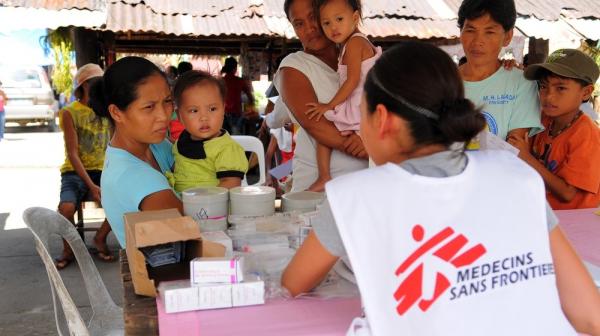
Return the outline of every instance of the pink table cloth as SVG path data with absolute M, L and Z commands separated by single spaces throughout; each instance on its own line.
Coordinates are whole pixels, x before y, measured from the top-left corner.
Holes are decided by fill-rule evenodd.
M 260 335 L 264 336 L 277 335 L 344 335 L 354 317 L 360 316 L 361 311 L 359 298 L 341 299 L 311 299 L 279 300 L 271 301 L 264 305 L 238 308 L 200 311 L 170 314 L 165 313 L 163 303 L 157 298 L 159 329 L 160 335 L 194 336 L 199 335 L 215 336 L 224 335 Z M 581 210 L 572 210 L 556 211 L 561 227 L 580 255 L 584 260 L 600 266 L 600 217 L 593 213 L 594 209 L 585 209 Z
M 359 298 L 333 299 L 309 299 L 279 300 L 271 301 L 264 305 L 213 310 L 197 311 L 169 314 L 164 311 L 164 304 L 157 297 L 157 305 L 160 335 L 180 335 L 191 336 L 200 335 L 215 336 L 246 335 L 277 336 L 284 335 L 288 336 L 299 335 L 344 335 L 350 325 L 353 318 L 361 315 L 361 307 Z
M 595 265 L 600 267 L 600 216 L 593 214 L 598 209 L 579 209 L 577 210 L 560 210 L 556 212 L 560 222 L 560 226 L 582 259 Z

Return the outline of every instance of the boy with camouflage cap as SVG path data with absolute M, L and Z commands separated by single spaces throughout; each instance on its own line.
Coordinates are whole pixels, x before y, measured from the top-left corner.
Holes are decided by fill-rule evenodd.
M 527 137 L 511 136 L 509 142 L 520 150 L 519 156 L 537 171 L 545 181 L 548 201 L 554 210 L 585 208 L 596 208 L 600 202 L 600 130 L 589 117 L 580 111 L 581 102 L 589 100 L 600 72 L 594 61 L 579 50 L 571 49 L 562 49 L 556 51 L 549 56 L 545 63 L 532 65 L 528 67 L 524 74 L 527 79 L 539 81 L 539 93 L 542 111 L 542 122 L 546 129 L 534 137 L 530 146 Z

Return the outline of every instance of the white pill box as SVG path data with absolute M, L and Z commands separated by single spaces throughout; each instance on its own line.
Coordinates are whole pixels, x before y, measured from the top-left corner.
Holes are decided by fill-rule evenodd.
M 215 283 L 225 283 L 229 284 L 242 282 L 244 280 L 243 273 L 243 257 L 222 257 L 218 258 L 206 257 L 194 258 L 190 263 L 190 281 L 192 285 L 197 285 Z
M 210 309 L 227 308 L 232 306 L 232 293 L 230 284 L 216 284 L 204 287 L 197 286 L 193 286 L 186 280 L 178 280 L 180 281 L 161 282 L 159 286 L 159 294 L 164 303 L 166 313 L 173 313 L 197 310 Z
M 209 284 L 197 286 L 193 286 L 186 280 L 178 280 L 180 281 L 161 282 L 158 289 L 160 297 L 164 303 L 166 313 L 173 313 L 197 310 L 215 309 L 264 304 L 264 282 L 261 280 L 255 280 L 247 282 L 234 284 Z
M 252 281 L 248 281 L 231 285 L 232 287 L 232 306 L 236 307 L 243 306 L 255 305 L 264 304 L 265 288 L 263 280 L 254 280 Z

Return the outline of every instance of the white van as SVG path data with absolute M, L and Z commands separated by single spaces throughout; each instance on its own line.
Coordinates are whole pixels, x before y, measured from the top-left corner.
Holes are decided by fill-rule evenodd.
M 40 122 L 48 126 L 48 130 L 53 131 L 57 130 L 56 120 L 58 109 L 58 103 L 55 99 L 50 83 L 46 74 L 42 67 L 38 66 L 8 65 L 0 65 L 0 80 L 2 83 L 2 89 L 6 94 L 8 99 L 5 103 L 5 112 L 6 122 L 15 122 L 22 126 L 32 122 Z

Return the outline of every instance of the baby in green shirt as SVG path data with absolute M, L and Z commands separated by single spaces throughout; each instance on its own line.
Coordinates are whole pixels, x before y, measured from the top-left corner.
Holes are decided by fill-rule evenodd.
M 177 114 L 185 129 L 173 146 L 172 150 L 175 161 L 172 175 L 167 176 L 175 191 L 180 192 L 193 187 L 214 186 L 229 188 L 240 186 L 248 167 L 248 162 L 243 148 L 222 128 L 224 117 L 224 102 L 226 89 L 224 83 L 218 79 L 206 73 L 199 71 L 189 71 L 179 77 L 174 87 L 174 97 L 177 108 Z

